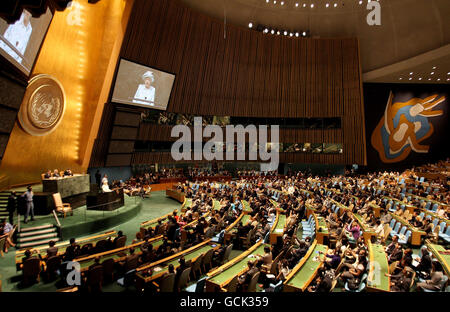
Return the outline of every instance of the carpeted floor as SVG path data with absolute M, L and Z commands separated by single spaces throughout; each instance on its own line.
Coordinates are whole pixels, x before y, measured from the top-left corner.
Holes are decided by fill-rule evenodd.
M 110 230 L 122 231 L 128 238 L 127 243 L 131 243 L 139 229 L 139 226 L 141 222 L 153 219 L 171 212 L 175 209 L 180 209 L 180 203 L 166 197 L 164 191 L 152 192 L 151 198 L 143 200 L 141 210 L 134 218 L 114 227 L 101 232 L 100 233 Z M 16 271 L 15 264 L 15 249 L 11 248 L 8 253 L 4 254 L 4 258 L 0 258 L 0 279 L 2 282 L 2 291 L 17 291 L 21 273 Z M 22 291 L 54 291 L 57 289 L 54 282 L 46 284 L 41 282 L 25 289 L 19 289 Z M 36 226 L 40 224 L 54 222 L 53 216 L 48 217 L 37 217 L 36 221 L 28 223 L 27 226 Z M 114 283 L 103 287 L 104 291 L 123 291 L 123 288 Z M 135 198 L 129 198 L 126 205 L 134 204 Z M 89 236 L 97 233 L 87 233 L 83 236 Z M 81 210 L 75 213 L 84 213 Z M 73 218 L 76 219 L 80 222 L 79 218 Z M 138 201 L 142 199 L 137 198 Z

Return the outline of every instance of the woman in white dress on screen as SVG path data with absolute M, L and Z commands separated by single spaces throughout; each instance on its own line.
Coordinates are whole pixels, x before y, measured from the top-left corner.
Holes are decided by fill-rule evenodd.
M 31 15 L 28 11 L 24 10 L 19 20 L 13 24 L 8 27 L 4 34 L 4 38 L 20 52 L 20 56 L 13 50 L 4 42 L 0 40 L 0 48 L 2 49 L 12 57 L 19 63 L 23 62 L 22 61 L 22 57 L 25 53 L 28 43 L 30 37 L 32 32 L 32 27 L 30 22 L 31 18 Z
M 144 81 L 144 84 L 140 84 L 135 94 L 133 101 L 133 103 L 144 104 L 151 105 L 149 106 L 154 106 L 155 96 L 155 88 L 151 85 L 154 81 L 154 77 L 152 71 L 148 71 L 144 73 L 142 77 Z

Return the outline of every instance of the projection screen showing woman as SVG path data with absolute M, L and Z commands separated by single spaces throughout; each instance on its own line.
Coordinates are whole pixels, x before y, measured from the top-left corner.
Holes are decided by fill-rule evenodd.
M 147 107 L 162 110 L 166 110 L 169 100 L 175 77 L 175 75 L 165 72 L 143 65 L 138 64 L 121 58 L 118 70 L 112 98 L 112 102 Z
M 142 76 L 143 81 L 144 79 L 144 84 L 140 84 L 137 90 L 133 100 L 133 103 L 143 104 L 147 104 L 151 106 L 154 106 L 155 96 L 155 88 L 151 85 L 154 81 L 155 80 L 152 72 L 150 71 L 146 71 Z
M 21 71 L 27 75 L 30 73 L 39 50 L 52 18 L 52 14 L 49 8 L 47 12 L 39 17 L 34 18 L 30 12 L 26 10 L 22 10 L 19 20 L 9 25 L 5 20 L 0 19 L 0 54 Z
M 4 38 L 13 46 L 14 50 L 7 45 L 3 42 L 0 43 L 0 47 L 13 57 L 17 62 L 22 63 L 22 57 L 25 53 L 32 31 L 32 26 L 30 22 L 31 15 L 28 11 L 24 10 L 19 20 L 15 23 L 9 26 L 4 34 Z M 21 56 L 18 55 L 15 50 L 19 52 Z

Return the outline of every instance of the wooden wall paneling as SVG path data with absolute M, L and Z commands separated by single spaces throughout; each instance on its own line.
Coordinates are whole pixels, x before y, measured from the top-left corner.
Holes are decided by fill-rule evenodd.
M 312 39 L 269 35 L 233 25 L 227 25 L 225 40 L 223 22 L 191 10 L 175 0 L 162 0 L 142 1 L 138 0 L 135 5 L 123 45 L 121 55 L 125 58 L 177 74 L 170 102 L 167 111 L 200 115 L 266 117 L 342 117 L 342 129 L 331 129 L 322 131 L 303 129 L 282 129 L 279 141 L 297 143 L 344 143 L 344 155 L 316 155 L 300 154 L 283 155 L 284 159 L 341 163 L 355 163 L 364 159 L 365 149 L 356 146 L 363 146 L 364 137 L 361 104 L 361 85 L 359 69 L 359 47 L 356 39 Z M 141 124 L 137 138 L 141 140 L 176 140 L 170 138 L 170 126 L 164 126 Z M 138 161 L 151 158 L 136 155 L 131 159 Z M 165 155 L 151 157 L 159 160 L 170 159 Z

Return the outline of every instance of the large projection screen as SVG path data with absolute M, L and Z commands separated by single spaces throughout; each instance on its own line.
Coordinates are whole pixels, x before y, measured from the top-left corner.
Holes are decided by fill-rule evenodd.
M 162 110 L 166 110 L 170 97 L 175 77 L 175 75 L 161 71 L 123 59 L 120 62 L 115 84 L 112 98 L 112 102 L 140 106 Z
M 35 62 L 38 53 L 53 16 L 48 7 L 46 13 L 35 19 L 27 10 L 23 10 L 20 19 L 14 23 L 9 24 L 4 20 L 0 18 L 0 54 L 26 75 L 29 76 Z

